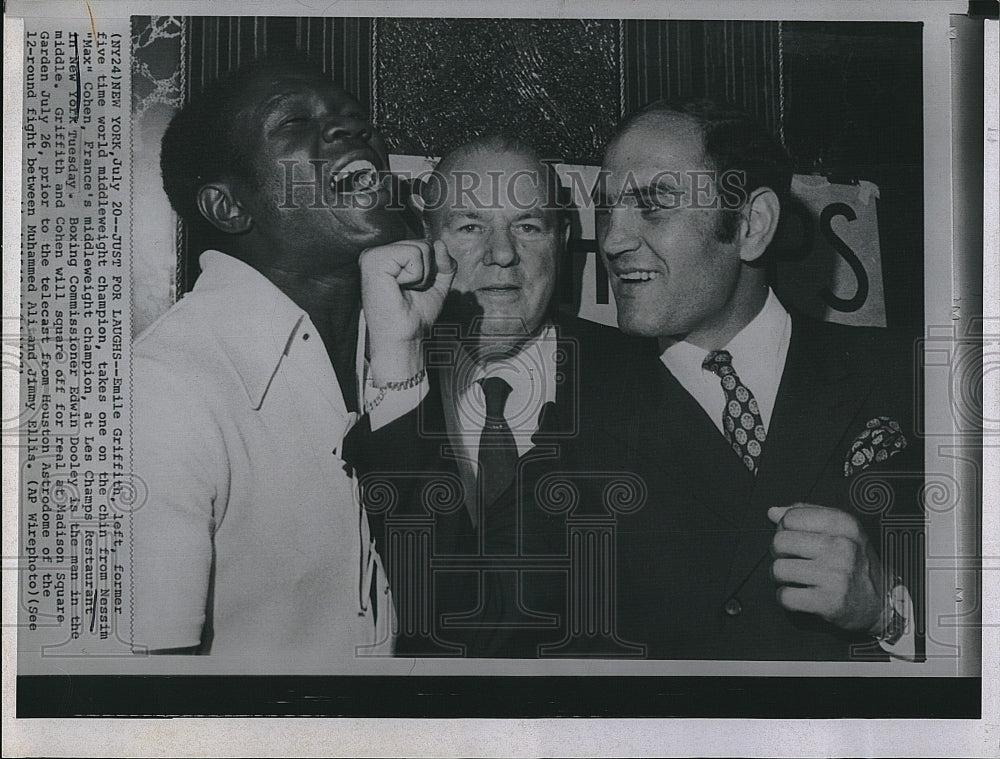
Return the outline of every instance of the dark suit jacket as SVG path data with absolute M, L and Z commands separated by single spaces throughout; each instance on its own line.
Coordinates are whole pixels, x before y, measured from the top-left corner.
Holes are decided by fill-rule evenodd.
M 456 462 L 457 450 L 447 433 L 441 390 L 447 367 L 454 365 L 462 338 L 447 327 L 435 330 L 423 347 L 431 390 L 416 410 L 373 432 L 365 415 L 345 441 L 345 458 L 358 472 L 372 530 L 389 576 L 400 624 L 397 652 L 402 655 L 465 655 L 471 650 L 485 652 L 494 646 L 491 635 L 499 628 L 526 623 L 529 638 L 557 636 L 562 617 L 556 614 L 513 613 L 517 600 L 502 613 L 488 603 L 518 593 L 518 577 L 538 561 L 521 562 L 504 546 L 491 556 L 484 543 L 484 531 L 472 527 Z M 591 412 L 620 390 L 619 366 L 642 356 L 655 357 L 655 342 L 623 335 L 619 330 L 561 314 L 553 319 L 557 334 L 556 376 L 544 378 L 555 383 L 555 402 L 543 406 L 533 449 L 523 456 L 518 465 L 560 470 L 562 448 L 578 440 Z M 493 525 L 494 545 L 505 531 L 513 536 L 519 511 L 512 501 L 482 505 L 486 524 Z
M 923 449 L 913 432 L 913 356 L 883 330 L 845 327 L 795 318 L 785 367 L 757 476 L 748 473 L 702 408 L 654 356 L 637 355 L 617 363 L 601 399 L 587 399 L 579 434 L 561 446 L 557 472 L 551 461 L 526 462 L 512 495 L 518 515 L 505 526 L 490 530 L 494 551 L 515 550 L 539 558 L 539 568 L 523 575 L 520 601 L 498 585 L 487 591 L 496 628 L 480 640 L 476 654 L 492 656 L 628 656 L 687 659 L 799 660 L 885 659 L 881 649 L 862 634 L 846 634 L 812 615 L 788 613 L 777 602 L 769 548 L 776 527 L 766 518 L 767 509 L 800 501 L 840 508 L 858 517 L 893 572 L 901 575 L 916 603 L 915 625 L 923 628 L 923 522 L 917 494 L 922 480 Z M 861 473 L 844 474 L 852 443 L 870 420 L 885 416 L 899 423 L 909 443 L 903 451 Z M 517 605 L 561 616 L 558 634 L 502 627 L 502 619 L 518 616 Z M 569 565 L 554 560 L 569 555 Z

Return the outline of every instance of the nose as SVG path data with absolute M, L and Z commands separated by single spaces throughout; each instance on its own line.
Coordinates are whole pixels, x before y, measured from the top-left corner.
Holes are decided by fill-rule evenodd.
M 639 238 L 635 231 L 635 227 L 633 218 L 634 212 L 632 208 L 610 208 L 599 217 L 597 223 L 597 240 L 600 250 L 609 260 L 613 260 L 625 253 L 636 250 L 640 244 Z
M 483 265 L 494 265 L 504 268 L 517 265 L 519 258 L 516 248 L 516 244 L 512 237 L 510 232 L 498 232 L 490 236 L 486 244 L 483 259 Z
M 323 129 L 323 136 L 326 142 L 354 139 L 359 139 L 367 142 L 371 139 L 373 132 L 372 126 L 368 121 L 352 117 L 337 116 L 330 119 Z

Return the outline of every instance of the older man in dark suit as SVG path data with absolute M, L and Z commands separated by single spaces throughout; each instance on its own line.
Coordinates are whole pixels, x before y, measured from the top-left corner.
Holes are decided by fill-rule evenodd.
M 559 628 L 559 614 L 538 613 L 519 595 L 532 576 L 531 561 L 520 561 L 517 547 L 501 546 L 500 531 L 513 543 L 518 510 L 512 498 L 502 498 L 524 467 L 540 461 L 558 469 L 561 446 L 578 434 L 584 415 L 618 385 L 617 365 L 639 352 L 652 354 L 653 342 L 624 336 L 617 330 L 558 313 L 553 296 L 569 227 L 556 172 L 522 141 L 502 136 L 485 136 L 453 150 L 441 160 L 420 195 L 428 241 L 408 241 L 370 250 L 362 258 L 363 290 L 371 333 L 373 365 L 385 366 L 386 355 L 399 362 L 398 378 L 416 376 L 426 366 L 426 396 L 412 413 L 368 435 L 362 421 L 348 449 L 358 469 L 382 541 L 402 630 L 398 652 L 419 655 L 461 653 L 462 645 L 489 633 L 493 624 L 522 627 L 528 637 L 549 637 Z M 450 292 L 432 330 L 426 285 L 445 247 L 456 265 Z M 486 601 L 499 597 L 514 599 L 500 620 Z M 406 546 L 430 546 L 424 555 Z M 565 571 L 556 584 L 565 590 Z

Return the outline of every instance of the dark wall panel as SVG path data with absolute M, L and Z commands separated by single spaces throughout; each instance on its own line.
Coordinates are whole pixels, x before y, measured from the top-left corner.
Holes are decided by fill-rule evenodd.
M 733 101 L 744 106 L 776 132 L 779 124 L 780 88 L 777 22 L 751 21 L 686 21 L 632 20 L 625 22 L 625 80 L 626 110 L 630 112 L 652 101 L 667 98 L 709 96 Z
M 785 131 L 788 147 L 800 173 L 825 173 L 830 180 L 851 183 L 863 178 L 879 186 L 878 214 L 888 326 L 916 335 L 923 332 L 923 172 L 922 23 L 806 22 L 786 22 L 782 25 L 785 80 Z

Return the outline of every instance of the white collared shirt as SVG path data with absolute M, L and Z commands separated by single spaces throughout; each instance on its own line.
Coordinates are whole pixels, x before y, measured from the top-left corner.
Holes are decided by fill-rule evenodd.
M 329 356 L 309 316 L 256 269 L 226 254 L 207 250 L 200 259 L 203 271 L 194 289 L 134 342 L 133 470 L 149 491 L 146 501 L 133 517 L 135 572 L 134 644 L 156 649 L 197 646 L 211 614 L 213 657 L 231 657 L 240 672 L 261 672 L 288 662 L 308 662 L 315 666 L 343 667 L 364 654 L 392 651 L 392 604 L 387 582 L 351 477 L 341 456 L 343 440 L 359 416 L 347 410 Z M 363 340 L 359 340 L 358 374 L 364 373 Z M 377 589 L 374 610 L 369 592 L 373 579 Z
M 442 390 L 448 434 L 455 445 L 460 473 L 465 483 L 469 501 L 473 500 L 477 491 L 479 440 L 486 417 L 485 396 L 479 380 L 493 376 L 503 378 L 512 387 L 505 406 L 505 417 L 518 449 L 518 455 L 522 456 L 533 447 L 532 437 L 538 432 L 542 407 L 556 399 L 556 361 L 557 339 L 555 327 L 547 325 L 540 333 L 526 343 L 514 356 L 484 365 L 475 364 L 464 352 L 460 354 L 459 365 L 442 374 Z M 472 518 L 476 519 L 476 503 L 467 502 Z
M 787 355 L 791 334 L 791 317 L 771 289 L 761 310 L 724 348 L 732 355 L 732 365 L 744 385 L 749 388 L 758 402 L 765 429 L 769 427 Z M 684 341 L 677 341 L 668 346 L 661 355 L 661 360 L 671 373 L 702 407 L 719 430 L 723 433 L 723 415 L 726 399 L 719 377 L 710 370 L 703 368 L 703 361 L 709 353 L 705 349 Z

